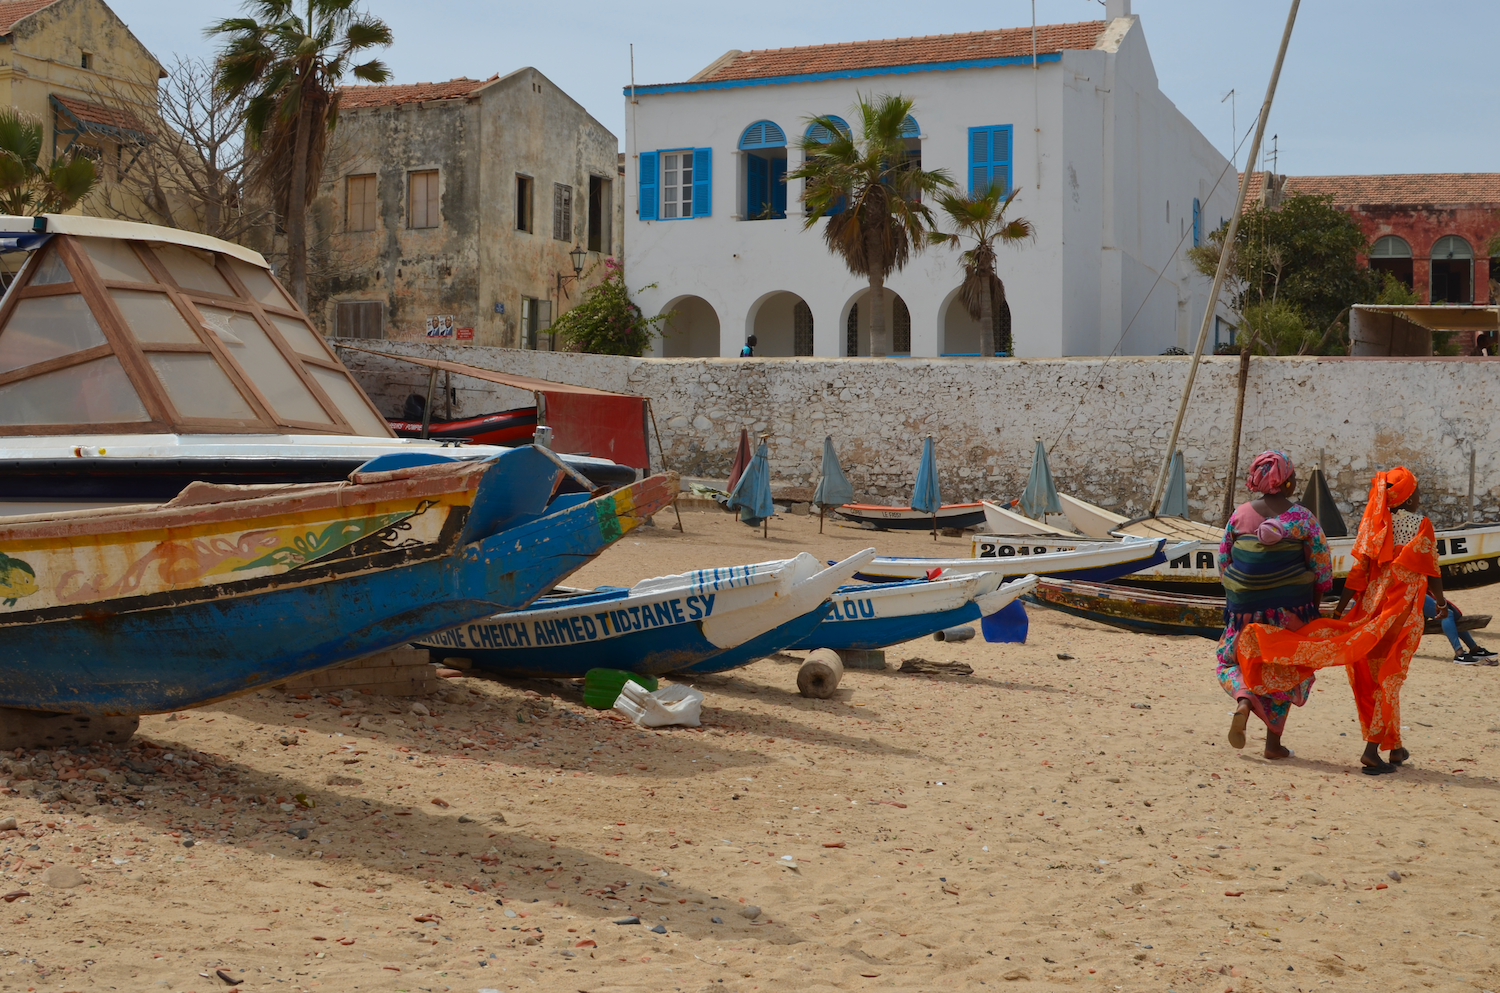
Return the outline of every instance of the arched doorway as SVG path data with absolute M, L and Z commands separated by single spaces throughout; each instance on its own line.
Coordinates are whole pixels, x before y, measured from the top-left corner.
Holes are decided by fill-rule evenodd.
M 765 357 L 808 356 L 813 355 L 813 317 L 809 306 L 799 295 L 786 291 L 776 291 L 762 298 L 754 308 L 749 325 L 750 332 L 757 337 L 756 355 Z
M 1471 303 L 1473 299 L 1473 251 L 1468 242 L 1459 236 L 1449 235 L 1438 239 L 1431 252 L 1430 303 Z
M 710 303 L 698 296 L 685 296 L 677 299 L 663 309 L 661 313 L 672 313 L 671 317 L 664 327 L 660 354 L 665 357 L 715 357 L 721 354 L 719 317 Z
M 1369 256 L 1369 264 L 1371 269 L 1382 272 L 1387 272 L 1410 289 L 1414 285 L 1412 253 L 1409 243 L 1399 236 L 1387 235 L 1377 239 L 1372 246 Z
M 981 326 L 979 321 L 971 317 L 961 298 L 960 290 L 953 290 L 944 309 L 942 335 L 939 344 L 939 353 L 944 356 L 979 356 L 982 352 Z M 997 356 L 1013 354 L 1013 343 L 1011 331 L 1011 312 L 1007 301 L 1001 300 L 992 315 L 995 350 Z
M 846 315 L 842 354 L 852 357 L 870 355 L 870 329 L 872 309 L 869 303 L 869 289 L 857 295 Z M 887 286 L 884 291 L 886 327 L 889 335 L 889 356 L 909 356 L 911 352 L 912 320 L 907 304 L 900 295 Z

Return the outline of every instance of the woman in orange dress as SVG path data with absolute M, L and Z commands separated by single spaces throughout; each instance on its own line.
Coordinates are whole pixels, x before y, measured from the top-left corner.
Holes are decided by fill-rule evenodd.
M 1424 628 L 1423 605 L 1426 595 L 1433 595 L 1440 619 L 1448 611 L 1440 579 L 1434 528 L 1419 512 L 1420 498 L 1416 476 L 1403 466 L 1375 475 L 1352 553 L 1355 560 L 1334 618 L 1313 621 L 1296 631 L 1256 624 L 1246 625 L 1235 648 L 1244 680 L 1254 693 L 1268 693 L 1292 688 L 1320 668 L 1343 664 L 1347 669 L 1366 746 L 1360 761 L 1367 775 L 1387 773 L 1410 757 L 1400 738 L 1399 693 Z M 1349 601 L 1358 596 L 1353 612 L 1343 616 Z M 1379 749 L 1388 750 L 1388 760 L 1380 758 Z

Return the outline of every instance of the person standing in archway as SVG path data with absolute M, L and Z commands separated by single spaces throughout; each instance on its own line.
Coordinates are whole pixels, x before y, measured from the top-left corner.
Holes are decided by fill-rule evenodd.
M 742 348 L 739 357 L 754 357 L 754 349 L 758 342 L 757 336 L 752 334 L 747 337 L 745 345 Z

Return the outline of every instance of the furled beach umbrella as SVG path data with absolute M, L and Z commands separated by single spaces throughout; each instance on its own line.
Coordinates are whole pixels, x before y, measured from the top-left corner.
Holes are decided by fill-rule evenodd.
M 854 495 L 852 486 L 845 475 L 835 451 L 831 436 L 825 436 L 819 482 L 813 497 L 813 503 L 818 506 L 820 513 L 820 534 L 823 530 L 826 510 L 831 507 L 835 508 L 851 502 Z
M 727 489 L 732 492 L 749 464 L 752 458 L 747 429 L 742 428 L 736 453 L 730 469 L 727 484 Z
M 1026 487 L 1020 499 L 1022 510 L 1034 520 L 1045 521 L 1045 514 L 1050 513 L 1061 514 L 1063 510 L 1055 486 L 1046 451 L 1041 439 L 1037 437 L 1031 470 Z
M 763 538 L 766 534 L 765 522 L 775 513 L 771 492 L 767 445 L 763 439 L 730 493 L 726 506 L 733 510 L 738 510 L 740 520 L 749 526 L 763 526 Z
M 1159 511 L 1159 516 L 1174 516 L 1188 518 L 1187 489 L 1182 455 L 1180 450 L 1174 453 L 1169 469 L 1167 485 Z
M 936 512 L 941 506 L 941 498 L 933 442 L 930 436 L 925 439 L 922 454 L 917 473 L 911 507 L 915 510 L 932 515 L 933 521 L 933 537 L 936 541 Z

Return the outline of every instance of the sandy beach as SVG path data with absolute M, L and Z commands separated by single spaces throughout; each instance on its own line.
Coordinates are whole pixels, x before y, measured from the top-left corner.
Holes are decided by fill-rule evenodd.
M 773 659 L 696 683 L 707 695 L 702 729 L 643 730 L 583 705 L 580 691 L 552 682 L 458 677 L 426 701 L 264 691 L 183 714 L 147 718 L 127 747 L 2 756 L 1 869 L 0 991 L 380 990 L 745 991 L 1031 989 L 1226 991 L 1500 989 L 1500 889 L 1493 846 L 1500 833 L 1500 668 L 1456 667 L 1443 637 L 1425 638 L 1402 697 L 1410 764 L 1393 776 L 1359 775 L 1359 729 L 1344 673 L 1329 670 L 1287 728 L 1293 759 L 1267 762 L 1257 722 L 1243 752 L 1226 744 L 1231 704 L 1216 682 L 1210 641 L 1136 636 L 1033 607 L 1027 645 L 910 643 L 888 650 L 891 671 L 849 671 L 835 700 L 798 697 L 795 664 Z M 569 581 L 585 586 L 809 551 L 829 559 L 873 544 L 885 553 L 967 555 L 968 539 L 873 533 L 793 516 L 772 521 L 769 541 L 722 513 L 684 512 L 685 534 L 670 529 L 671 513 L 626 538 Z M 893 669 L 909 657 L 972 664 L 970 677 L 911 676 Z M 1500 609 L 1500 586 L 1453 595 L 1472 614 Z

